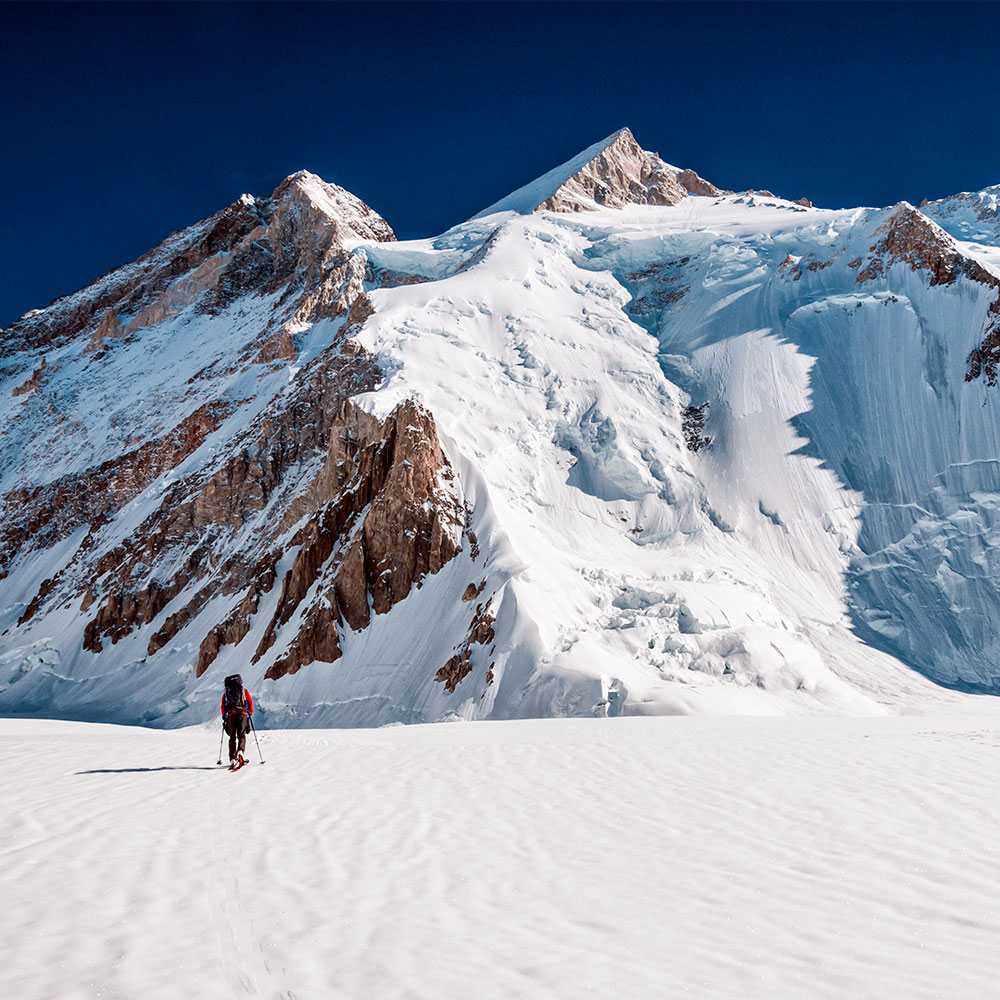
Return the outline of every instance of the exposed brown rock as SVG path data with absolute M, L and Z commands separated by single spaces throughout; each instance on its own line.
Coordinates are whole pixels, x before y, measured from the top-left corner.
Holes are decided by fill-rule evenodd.
M 369 298 L 364 292 L 365 261 L 363 255 L 334 248 L 322 253 L 316 250 L 316 257 L 308 263 L 305 275 L 305 289 L 293 313 L 277 332 L 264 341 L 254 360 L 262 362 L 293 359 L 298 355 L 300 332 L 321 319 L 333 319 L 346 316 L 345 335 L 350 336 L 374 311 Z
M 112 593 L 93 619 L 86 625 L 82 647 L 93 652 L 100 652 L 102 648 L 102 637 L 110 638 L 112 645 L 130 632 L 137 621 L 148 625 L 176 594 L 176 587 L 164 588 L 154 582 L 148 587 L 135 592 L 122 592 Z
M 360 292 L 353 300 L 347 313 L 346 332 L 348 336 L 354 335 L 375 312 L 371 300 L 366 293 Z
M 661 315 L 663 311 L 681 300 L 689 289 L 689 285 L 683 282 L 683 268 L 687 261 L 686 257 L 684 261 L 669 261 L 653 265 L 625 275 L 634 296 L 627 307 L 628 314 L 641 322 L 655 319 Z
M 472 671 L 472 666 L 468 648 L 454 655 L 438 670 L 435 676 L 435 680 L 444 684 L 447 693 L 454 693 L 458 685 Z
M 245 197 L 221 212 L 183 231 L 173 234 L 157 247 L 130 264 L 116 269 L 97 279 L 81 291 L 57 299 L 44 310 L 33 310 L 6 328 L 0 356 L 6 356 L 25 349 L 61 345 L 88 328 L 95 330 L 103 324 L 109 311 L 134 314 L 155 301 L 176 278 L 194 269 L 207 258 L 221 251 L 229 250 L 262 221 L 259 208 L 253 198 Z
M 44 378 L 51 373 L 51 369 L 47 371 L 47 359 L 43 358 L 40 365 L 26 381 L 12 390 L 12 395 L 16 397 L 36 389 L 41 385 Z
M 875 233 L 880 237 L 870 249 L 872 255 L 855 280 L 860 282 L 882 278 L 889 266 L 899 262 L 908 263 L 913 271 L 921 270 L 928 274 L 930 285 L 950 285 L 961 277 L 985 286 L 993 291 L 994 297 L 988 309 L 988 324 L 981 341 L 968 355 L 965 381 L 972 381 L 984 376 L 988 387 L 997 385 L 1000 362 L 1000 280 L 976 260 L 962 253 L 953 239 L 939 227 L 910 205 L 902 203 Z
M 84 349 L 84 353 L 97 353 L 104 349 L 104 339 L 124 337 L 124 329 L 114 309 L 108 308 L 105 313 L 103 318 L 94 331 L 87 345 Z
M 996 196 L 999 190 L 995 187 L 976 192 L 965 192 L 930 203 L 925 199 L 921 204 L 922 208 L 928 208 L 935 219 L 954 217 L 971 216 L 978 224 L 975 228 L 993 229 L 1000 232 L 997 228 L 1000 217 L 1000 208 Z M 974 237 L 974 232 L 969 232 L 966 238 Z M 966 228 L 960 224 L 961 229 Z
M 317 603 L 305 614 L 303 629 L 285 656 L 276 661 L 267 675 L 277 677 L 321 657 L 320 651 L 340 651 L 336 636 L 338 622 L 356 630 L 368 626 L 371 610 L 380 615 L 407 596 L 415 583 L 436 572 L 458 553 L 463 513 L 449 484 L 454 476 L 439 444 L 432 417 L 412 401 L 405 401 L 382 422 L 348 401 L 331 433 L 328 459 L 316 481 L 331 498 L 309 521 L 299 536 L 300 547 L 291 569 L 284 577 L 278 606 L 253 658 L 257 660 L 275 643 L 278 629 L 289 620 L 318 580 L 326 581 Z
M 40 584 L 39 589 L 17 622 L 19 626 L 27 622 L 33 617 L 40 607 L 45 598 L 54 590 L 57 582 L 57 577 L 47 578 Z
M 908 263 L 913 271 L 921 270 L 927 273 L 931 285 L 950 284 L 962 276 L 1000 289 L 1000 281 L 975 260 L 961 253 L 954 241 L 947 233 L 910 205 L 903 203 L 896 207 L 889 219 L 876 230 L 877 241 L 870 249 L 872 254 L 866 267 L 856 277 L 858 283 L 881 277 L 889 266 L 901 262 Z
M 181 592 L 214 569 L 214 575 L 186 605 L 173 613 L 149 640 L 149 655 L 164 647 L 218 593 L 245 592 L 238 606 L 202 640 L 196 670 L 202 674 L 224 645 L 244 639 L 261 594 L 272 588 L 279 552 L 272 553 L 250 570 L 242 554 L 220 560 L 209 548 L 186 562 L 168 583 L 134 589 L 130 584 L 133 565 L 152 564 L 173 545 L 190 544 L 215 526 L 231 531 L 265 508 L 268 496 L 279 488 L 284 469 L 299 461 L 305 449 L 319 446 L 322 432 L 327 436 L 327 458 L 310 488 L 295 497 L 272 529 L 278 535 L 301 517 L 303 506 L 315 505 L 306 525 L 289 542 L 299 548 L 291 570 L 284 575 L 279 603 L 253 659 L 264 653 L 322 575 L 327 581 L 320 600 L 307 610 L 295 641 L 272 669 L 272 677 L 295 670 L 314 659 L 339 654 L 338 622 L 357 629 L 368 625 L 370 603 L 378 614 L 406 596 L 425 574 L 436 572 L 458 551 L 462 513 L 447 482 L 453 475 L 439 447 L 432 419 L 414 403 L 405 402 L 383 422 L 344 401 L 345 394 L 367 386 L 378 373 L 364 356 L 348 350 L 338 377 L 331 376 L 331 359 L 305 383 L 300 397 L 309 407 L 292 406 L 246 432 L 260 443 L 256 455 L 243 450 L 206 478 L 201 489 L 180 503 L 175 497 L 141 528 L 134 542 L 102 554 L 94 570 L 107 596 L 97 616 L 86 626 L 86 648 L 99 651 L 103 637 L 115 642 L 137 625 L 147 624 Z M 324 405 L 328 394 L 341 401 L 336 411 Z M 357 365 L 371 373 L 359 385 Z
M 224 212 L 168 239 L 150 254 L 11 326 L 4 347 L 16 351 L 80 338 L 81 349 L 99 360 L 115 340 L 124 340 L 187 309 L 216 314 L 249 295 L 269 293 L 277 300 L 267 328 L 234 359 L 230 374 L 251 363 L 289 362 L 299 357 L 302 334 L 317 320 L 344 319 L 330 346 L 293 377 L 289 391 L 228 441 L 225 451 L 168 485 L 154 511 L 124 539 L 105 541 L 105 526 L 163 473 L 180 465 L 242 404 L 235 397 L 200 406 L 167 433 L 150 442 L 126 432 L 129 450 L 79 474 L 19 489 L 0 499 L 0 561 L 5 565 L 24 549 L 49 546 L 84 525 L 88 530 L 64 571 L 45 581 L 24 612 L 26 621 L 47 604 L 74 598 L 91 617 L 84 630 L 84 647 L 94 652 L 148 627 L 147 656 L 155 655 L 194 623 L 210 603 L 233 594 L 227 612 L 201 635 L 196 674 L 204 674 L 223 647 L 240 643 L 250 632 L 263 595 L 279 582 L 276 567 L 291 545 L 295 554 L 257 653 L 280 641 L 286 645 L 267 676 L 279 677 L 315 660 L 331 662 L 340 657 L 342 630 L 364 628 L 457 554 L 467 516 L 430 414 L 408 401 L 386 418 L 376 418 L 348 401 L 371 389 L 383 378 L 370 356 L 349 338 L 375 311 L 365 291 L 367 257 L 343 247 L 345 238 L 394 239 L 385 221 L 352 195 L 309 175 L 297 175 L 284 181 L 269 199 L 244 198 Z M 19 392 L 36 389 L 51 372 L 44 361 Z M 386 281 L 408 284 L 421 276 L 384 275 Z M 295 616 L 294 636 L 280 631 Z
M 350 628 L 357 631 L 366 627 L 370 619 L 368 596 L 368 584 L 369 568 L 366 564 L 366 550 L 361 537 L 357 537 L 347 548 L 334 581 L 334 591 L 337 603 L 344 619 Z
M 998 379 L 998 368 L 1000 368 L 1000 325 L 994 324 L 982 341 L 968 354 L 965 381 L 973 381 L 984 375 L 987 386 L 996 387 Z
M 287 472 L 325 444 L 346 397 L 371 387 L 381 375 L 364 352 L 342 345 L 319 357 L 283 410 L 262 419 L 243 433 L 243 444 L 213 472 L 209 468 L 193 481 L 176 485 L 153 516 L 139 528 L 128 546 L 120 546 L 100 556 L 94 574 L 107 596 L 105 606 L 87 628 L 88 648 L 99 648 L 102 635 L 117 639 L 137 625 L 148 624 L 166 605 L 190 585 L 211 574 L 211 578 L 185 606 L 172 614 L 150 640 L 149 653 L 163 647 L 218 594 L 248 591 L 244 602 L 222 626 L 217 637 L 221 645 L 244 637 L 246 620 L 256 609 L 256 598 L 274 584 L 274 567 L 280 554 L 271 552 L 270 546 L 287 528 L 279 516 L 256 544 L 263 553 L 255 564 L 253 553 L 239 549 L 225 556 L 227 540 L 247 522 L 263 512 L 271 497 L 283 489 Z M 153 565 L 176 546 L 193 546 L 206 537 L 216 538 L 212 548 L 196 549 L 166 585 L 156 584 L 152 595 L 133 587 L 131 580 L 134 565 Z M 210 639 L 198 661 L 202 670 L 209 666 L 212 643 Z M 289 497 L 290 510 L 302 497 Z
M 246 594 L 225 620 L 211 630 L 202 642 L 196 667 L 196 676 L 201 676 L 214 660 L 223 645 L 238 645 L 250 630 L 250 619 L 257 612 L 261 595 L 270 590 L 276 580 L 275 567 L 277 554 L 264 561 L 264 565 Z
M 385 241 L 395 239 L 390 227 L 379 215 L 352 194 L 303 171 L 284 180 L 266 200 L 246 195 L 223 211 L 172 236 L 133 263 L 111 271 L 78 292 L 55 300 L 47 309 L 29 312 L 5 329 L 0 358 L 30 348 L 62 345 L 82 332 L 90 331 L 86 352 L 100 353 L 108 338 L 126 335 L 168 318 L 191 304 L 206 312 L 219 312 L 243 294 L 284 290 L 290 295 L 288 319 L 298 323 L 346 313 L 354 297 L 362 291 L 365 266 L 364 256 L 343 250 L 343 240 L 354 236 Z M 126 314 L 133 317 L 124 329 L 117 316 Z
M 195 302 L 206 292 L 216 289 L 226 272 L 234 262 L 231 254 L 219 252 L 200 262 L 190 273 L 178 279 L 160 293 L 158 297 L 132 317 L 125 328 L 125 334 L 132 334 L 142 329 L 178 315 L 185 307 Z
M 449 693 L 454 693 L 460 683 L 472 671 L 471 654 L 472 645 L 486 646 L 495 640 L 495 617 L 489 613 L 488 603 L 477 605 L 464 645 L 436 672 L 435 681 L 445 684 L 445 690 Z M 488 685 L 493 682 L 493 666 L 491 662 L 487 678 Z
M 467 513 L 466 524 L 466 529 L 465 533 L 470 543 L 470 555 L 473 561 L 478 560 L 480 553 L 480 549 L 477 536 L 471 528 L 468 514 Z
M 274 334 L 266 339 L 261 345 L 253 360 L 260 363 L 266 363 L 278 360 L 291 362 L 297 357 L 300 345 L 300 338 L 295 332 L 293 324 L 287 322 Z
M 664 163 L 657 154 L 645 151 L 638 144 L 628 128 L 619 131 L 613 141 L 537 207 L 535 211 L 577 212 L 591 209 L 595 206 L 618 208 L 628 204 L 659 205 L 674 205 L 689 195 L 715 196 L 724 193 L 691 170 L 679 170 Z
M 711 197 L 717 196 L 722 193 L 719 189 L 699 176 L 695 171 L 684 168 L 676 179 L 688 193 L 698 196 Z
M 237 453 L 170 487 L 156 512 L 123 543 L 110 550 L 94 550 L 101 527 L 162 472 L 186 458 L 225 417 L 230 405 L 222 402 L 200 408 L 163 439 L 148 443 L 124 458 L 109 462 L 81 476 L 68 477 L 34 490 L 20 490 L 5 498 L 3 552 L 13 553 L 23 545 L 49 545 L 89 520 L 92 526 L 74 558 L 72 579 L 88 581 L 79 593 L 82 611 L 99 601 L 102 606 L 85 631 L 86 648 L 99 651 L 103 638 L 119 639 L 136 627 L 150 623 L 171 600 L 204 577 L 209 580 L 184 607 L 173 613 L 149 641 L 149 653 L 157 651 L 199 613 L 204 604 L 216 594 L 268 589 L 273 581 L 274 556 L 268 565 L 254 565 L 252 553 L 239 547 L 227 556 L 228 539 L 249 519 L 258 515 L 273 494 L 291 488 L 286 506 L 296 500 L 297 483 L 284 484 L 286 471 L 327 445 L 329 431 L 344 398 L 372 387 L 381 376 L 368 355 L 353 345 L 334 345 L 302 374 L 297 393 L 287 398 L 286 407 L 248 427 L 234 443 Z M 146 582 L 152 569 L 180 545 L 191 553 L 167 582 Z M 279 516 L 257 542 L 261 549 L 284 530 Z M 234 641 L 242 626 L 234 620 L 223 631 L 223 641 Z M 206 537 L 212 544 L 200 548 Z
M 231 404 L 220 400 L 200 407 L 163 437 L 146 443 L 121 457 L 110 460 L 82 475 L 69 475 L 33 489 L 20 488 L 7 495 L 0 503 L 4 528 L 0 533 L 0 557 L 7 562 L 26 544 L 34 548 L 45 548 L 66 537 L 82 524 L 106 521 L 144 490 L 163 472 L 173 468 L 197 449 L 208 434 L 218 427 L 231 410 Z
M 294 674 L 303 666 L 316 661 L 335 662 L 342 655 L 337 627 L 338 616 L 331 604 L 323 603 L 311 608 L 296 636 L 292 641 L 290 651 L 275 661 L 265 674 L 266 679 L 276 679 L 287 674 Z
M 410 400 L 400 405 L 394 415 L 392 458 L 385 482 L 364 522 L 364 539 L 367 552 L 366 564 L 371 566 L 370 591 L 375 612 L 382 613 L 407 596 L 413 584 L 428 574 L 434 574 L 458 552 L 459 543 L 455 529 L 462 524 L 462 512 L 455 503 L 442 500 L 452 494 L 445 481 L 453 480 L 454 474 L 440 447 L 434 422 L 429 413 Z

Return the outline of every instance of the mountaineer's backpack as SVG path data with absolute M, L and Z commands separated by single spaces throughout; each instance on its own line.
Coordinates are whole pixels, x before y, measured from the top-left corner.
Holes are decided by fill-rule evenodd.
M 241 675 L 235 674 L 226 677 L 224 682 L 225 686 L 224 701 L 225 710 L 224 714 L 227 719 L 232 713 L 248 714 L 246 700 Z

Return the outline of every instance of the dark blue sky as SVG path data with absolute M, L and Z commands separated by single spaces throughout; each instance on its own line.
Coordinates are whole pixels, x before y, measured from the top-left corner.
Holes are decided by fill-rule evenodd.
M 643 146 L 728 188 L 764 187 L 830 207 L 932 198 L 1000 182 L 1000 57 L 1000 4 L 734 4 L 718 3 L 214 4 L 0 5 L 0 177 L 5 195 L 0 225 L 0 326 L 138 255 L 168 234 L 224 207 L 245 191 L 264 196 L 286 175 L 304 167 L 355 192 L 386 217 L 401 238 L 437 234 L 626 123 Z

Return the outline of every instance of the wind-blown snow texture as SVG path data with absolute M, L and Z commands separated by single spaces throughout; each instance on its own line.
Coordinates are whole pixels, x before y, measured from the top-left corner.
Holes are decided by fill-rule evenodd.
M 996 902 L 999 734 L 992 717 L 549 720 L 261 734 L 265 764 L 232 775 L 214 767 L 218 733 L 207 726 L 170 732 L 30 720 L 0 720 L 0 838 L 3 844 L 0 994 L 19 1000 L 206 996 L 406 1000 L 577 1000 L 582 996 L 738 1000 L 994 1000 L 1000 914 Z
M 698 195 L 684 189 L 677 204 L 531 212 L 621 136 L 616 135 L 439 238 L 396 243 L 382 221 L 355 199 L 322 268 L 340 267 L 343 310 L 288 316 L 282 288 L 252 288 L 209 313 L 176 295 L 169 314 L 95 359 L 86 350 L 92 330 L 55 345 L 13 344 L 0 372 L 5 492 L 71 477 L 175 428 L 197 407 L 225 400 L 226 412 L 181 463 L 159 473 L 105 525 L 82 525 L 42 546 L 22 543 L 0 584 L 0 710 L 174 726 L 210 718 L 223 675 L 240 669 L 273 724 L 368 725 L 390 721 L 636 713 L 880 713 L 959 703 L 964 697 L 933 682 L 985 691 L 1000 689 L 1000 403 L 989 372 L 1000 310 L 1000 246 L 994 189 L 915 208 L 822 210 L 759 193 Z M 244 594 L 222 588 L 155 651 L 149 639 L 203 584 L 201 577 L 97 651 L 81 648 L 87 621 L 72 568 L 82 551 L 109 551 L 154 512 L 171 484 L 230 455 L 242 429 L 269 421 L 345 343 L 379 371 L 372 388 L 349 393 L 352 405 L 382 421 L 413 400 L 431 417 L 454 478 L 441 488 L 467 521 L 455 556 L 357 629 L 339 625 L 340 658 L 274 671 L 308 617 L 302 608 L 283 624 L 275 611 L 301 545 L 306 513 L 256 514 L 226 542 L 230 554 L 268 530 L 280 555 L 238 641 L 229 641 L 199 676 L 199 645 Z M 348 202 L 310 175 L 296 175 L 313 193 L 310 210 L 335 221 Z M 186 550 L 132 573 L 145 586 L 176 570 Z M 320 466 L 306 455 L 283 489 L 304 494 Z M 286 322 L 280 351 L 258 349 L 275 316 Z M 672 181 L 681 173 L 643 152 L 643 169 Z M 275 643 L 251 663 L 271 621 L 278 622 Z M 307 600 L 323 601 L 319 577 Z

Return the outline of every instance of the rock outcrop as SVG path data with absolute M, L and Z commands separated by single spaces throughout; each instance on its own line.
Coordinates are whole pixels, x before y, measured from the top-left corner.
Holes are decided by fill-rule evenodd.
M 47 359 L 43 358 L 40 365 L 33 371 L 31 375 L 26 381 L 15 387 L 12 391 L 13 396 L 21 396 L 38 388 L 47 374 Z
M 628 204 L 651 205 L 674 205 L 689 195 L 717 196 L 722 192 L 691 170 L 680 170 L 667 164 L 655 153 L 642 149 L 628 128 L 622 128 L 603 149 L 537 207 L 535 211 L 575 212 L 595 207 L 619 208 Z
M 452 469 L 440 446 L 432 416 L 410 400 L 381 420 L 351 402 L 351 396 L 374 387 L 381 375 L 368 356 L 345 336 L 320 356 L 298 379 L 298 386 L 281 410 L 268 413 L 242 432 L 230 457 L 179 482 L 166 494 L 156 512 L 113 549 L 99 550 L 99 530 L 158 476 L 192 455 L 228 413 L 223 404 L 202 408 L 170 434 L 92 472 L 7 497 L 8 522 L 0 543 L 8 561 L 24 546 L 49 546 L 85 524 L 90 529 L 68 572 L 44 582 L 23 617 L 26 621 L 48 601 L 78 600 L 82 608 L 98 605 L 84 632 L 83 648 L 96 652 L 149 625 L 182 594 L 192 595 L 149 636 L 147 654 L 153 656 L 199 616 L 208 603 L 234 594 L 231 610 L 201 636 L 195 674 L 202 675 L 223 647 L 244 640 L 261 599 L 278 582 L 277 567 L 286 552 L 295 556 L 281 580 L 280 599 L 253 657 L 255 663 L 280 639 L 283 650 L 266 675 L 276 679 L 316 660 L 337 660 L 342 629 L 364 630 L 373 614 L 384 614 L 426 576 L 437 572 L 460 551 L 465 516 Z M 289 477 L 322 450 L 323 458 L 310 482 L 300 485 Z M 370 304 L 359 308 L 357 323 L 370 313 Z M 295 617 L 298 622 L 291 637 L 284 627 Z M 188 553 L 178 567 L 175 553 Z M 245 529 L 256 526 L 249 542 Z
M 860 283 L 881 277 L 889 266 L 900 262 L 909 264 L 912 271 L 926 271 L 931 285 L 942 284 L 947 285 L 962 277 L 1000 289 L 1000 281 L 976 260 L 962 253 L 948 234 L 910 204 L 903 202 L 896 206 L 886 222 L 876 230 L 877 241 L 870 249 L 871 254 L 865 267 L 858 273 L 856 281 Z
M 300 384 L 282 409 L 261 417 L 236 439 L 232 453 L 214 467 L 210 464 L 169 491 L 157 509 L 127 540 L 108 552 L 93 570 L 99 581 L 90 588 L 104 603 L 87 627 L 84 647 L 99 652 L 104 637 L 114 642 L 135 628 L 149 623 L 167 604 L 186 591 L 193 593 L 149 641 L 154 652 L 198 615 L 207 602 L 221 594 L 251 592 L 250 603 L 273 584 L 273 573 L 284 546 L 280 544 L 303 506 L 324 502 L 324 495 L 302 494 L 290 475 L 325 447 L 348 398 L 375 385 L 379 373 L 370 358 L 349 342 L 331 347 L 301 377 Z M 179 548 L 196 554 L 167 577 L 154 573 L 157 564 L 173 562 L 171 555 Z M 251 542 L 240 545 L 239 537 L 251 523 L 260 525 Z M 223 634 L 239 627 L 227 617 Z M 153 571 L 152 583 L 136 586 Z
M 987 385 L 992 387 L 997 384 L 1000 361 L 1000 279 L 977 260 L 963 252 L 949 234 L 910 204 L 903 202 L 896 206 L 886 222 L 876 230 L 877 241 L 870 247 L 870 255 L 855 279 L 859 283 L 883 279 L 888 268 L 897 263 L 909 264 L 911 270 L 927 273 L 929 285 L 951 285 L 961 277 L 984 286 L 993 298 L 987 310 L 987 323 L 980 342 L 968 355 L 965 381 L 973 381 L 984 376 Z
M 97 279 L 84 289 L 57 299 L 44 310 L 33 310 L 5 329 L 0 358 L 23 350 L 60 346 L 87 329 L 96 335 L 110 310 L 119 315 L 139 313 L 153 303 L 178 278 L 190 272 L 217 253 L 229 252 L 266 221 L 261 205 L 246 194 L 235 203 L 212 217 L 169 237 L 161 244 L 132 263 L 116 269 Z
M 326 463 L 317 478 L 316 488 L 329 498 L 291 542 L 300 546 L 290 570 L 285 575 L 278 605 L 255 654 L 255 662 L 275 641 L 279 628 L 291 619 L 310 592 L 314 595 L 299 630 L 286 653 L 274 662 L 266 676 L 277 678 L 317 659 L 332 661 L 339 657 L 338 627 L 360 631 L 368 626 L 371 614 L 384 614 L 426 576 L 438 572 L 460 549 L 464 511 L 454 489 L 454 472 L 441 450 L 431 415 L 409 400 L 381 421 L 348 402 L 332 429 Z
M 495 638 L 495 617 L 489 610 L 489 602 L 477 606 L 466 637 L 460 648 L 436 673 L 435 680 L 444 685 L 445 690 L 450 694 L 455 693 L 459 685 L 473 670 L 472 658 L 474 646 L 486 647 L 491 646 Z M 494 662 L 490 662 L 486 676 L 486 685 L 493 684 Z M 495 649 L 491 647 L 487 655 L 492 655 Z
M 924 201 L 921 206 L 922 211 L 953 235 L 966 240 L 994 242 L 1000 237 L 1000 185 L 994 185 L 975 192 L 965 192 L 932 202 Z
M 689 169 L 679 169 L 663 161 L 658 154 L 642 149 L 628 128 L 622 128 L 607 139 L 587 149 L 578 156 L 479 213 L 478 218 L 509 209 L 524 214 L 538 211 L 577 212 L 603 208 L 619 208 L 630 204 L 667 206 L 676 204 L 690 195 L 713 197 L 725 193 Z

